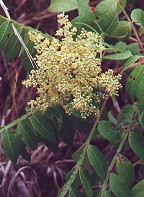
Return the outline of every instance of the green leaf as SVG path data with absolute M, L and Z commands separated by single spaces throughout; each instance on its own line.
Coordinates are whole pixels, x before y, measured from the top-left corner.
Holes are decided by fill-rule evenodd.
M 49 121 L 46 118 L 46 117 L 39 114 L 33 114 L 31 118 L 30 119 L 31 123 L 33 127 L 41 136 L 50 141 L 56 142 L 54 141 L 56 141 L 55 132 Z
M 18 144 L 19 154 L 20 155 L 27 161 L 30 163 L 31 161 L 31 154 L 27 152 L 27 148 L 25 143 L 22 141 L 18 135 L 17 133 L 16 135 L 16 139 Z
M 142 135 L 137 134 L 139 133 L 133 132 L 131 134 L 130 132 L 129 138 L 128 138 L 130 146 L 135 153 L 140 159 L 144 161 L 144 141 L 141 136 Z
M 72 24 L 77 27 L 78 31 L 79 32 L 80 32 L 82 28 L 87 29 L 89 31 L 96 31 L 94 30 L 98 27 L 97 26 L 94 22 L 95 20 L 95 16 L 90 7 L 88 4 L 88 0 L 78 0 L 78 14 L 80 15 L 72 20 Z
M 138 103 L 138 118 L 140 123 L 143 128 L 144 128 L 144 95 L 143 97 Z
M 117 197 L 128 197 L 130 196 L 130 192 L 128 187 L 123 179 L 122 179 L 117 175 L 113 173 L 111 173 L 110 178 L 110 186 L 112 191 L 116 196 Z
M 0 41 L 0 49 L 3 49 L 5 46 L 10 35 L 12 30 L 11 26 L 11 22 L 5 19 L 4 21 L 4 18 L 0 16 L 0 36 L 1 34 Z
M 137 101 L 138 109 L 138 114 L 141 115 L 144 113 L 144 96 L 138 103 Z
M 110 110 L 108 113 L 108 117 L 111 123 L 115 124 L 116 125 L 117 125 L 117 121 L 118 122 L 114 116 L 112 114 Z
M 82 196 L 79 190 L 75 187 L 71 186 L 69 190 L 69 197 L 81 197 Z
M 77 0 L 69 0 L 71 1 L 63 0 L 51 0 L 50 6 L 48 10 L 50 12 L 65 12 L 76 9 L 78 8 L 78 4 Z
M 116 162 L 116 166 L 118 174 L 121 179 L 125 180 L 126 184 L 129 186 L 133 183 L 135 177 L 135 173 L 134 168 L 131 162 L 125 157 L 118 157 L 118 158 Z
M 139 23 L 143 28 L 144 26 L 144 11 L 143 10 L 138 8 L 139 9 L 134 9 L 131 14 L 131 18 L 133 22 Z
M 137 43 L 134 43 L 127 45 L 127 50 L 132 51 L 130 52 L 134 55 L 140 55 L 140 49 L 139 45 Z M 140 57 L 141 57 L 142 56 L 140 56 Z
M 95 146 L 93 145 L 89 145 L 87 150 L 88 158 L 91 164 L 95 170 L 98 175 L 103 179 L 105 178 L 107 169 L 107 165 L 103 155 L 99 149 Z
M 138 35 L 141 37 L 143 34 L 144 36 L 144 27 L 140 27 L 138 31 Z
M 142 56 L 135 55 L 130 57 L 129 58 L 125 63 L 123 67 L 122 72 L 123 72 L 133 64 Z
M 122 52 L 123 50 L 123 52 L 126 51 L 127 47 L 127 44 L 126 43 L 122 41 L 119 41 L 114 45 L 113 46 L 114 49 Z
M 4 49 L 4 53 L 6 60 L 9 60 L 7 61 L 11 60 L 17 56 L 21 48 L 21 44 L 17 37 L 16 36 L 14 32 L 10 35 L 9 39 L 8 39 Z M 24 34 L 24 30 L 23 27 L 18 27 L 17 30 L 23 39 Z
M 112 125 L 109 121 L 104 120 L 100 120 L 102 121 L 99 121 L 98 128 L 99 131 L 102 136 L 108 140 L 114 142 L 118 142 L 120 139 L 121 138 L 120 135 Z
M 92 185 L 90 179 L 90 178 L 87 171 L 83 169 L 80 169 L 79 172 L 80 179 L 85 192 L 87 196 L 92 197 Z
M 110 32 L 109 36 L 117 39 L 118 40 L 123 40 L 127 39 L 130 35 L 131 31 L 131 26 L 129 22 L 127 21 L 120 21 L 117 26 L 114 30 L 115 31 Z
M 119 114 L 119 120 L 118 124 L 119 126 L 125 124 L 126 123 L 130 123 L 131 124 L 133 117 L 133 115 L 136 110 L 136 107 L 137 106 L 128 104 L 124 106 Z
M 117 3 L 118 1 L 117 5 L 118 3 L 117 8 L 117 12 L 119 15 L 122 11 L 122 8 L 123 10 L 126 6 L 127 2 L 127 0 L 118 0 Z
M 62 120 L 62 114 L 58 106 L 56 107 L 51 108 L 47 109 L 53 114 L 53 118 L 54 117 L 58 120 Z
M 29 122 L 25 121 L 21 122 L 20 122 L 17 127 L 17 131 L 23 142 L 28 146 L 34 150 L 35 148 L 36 150 L 37 145 L 37 141 L 36 136 L 34 132 L 32 127 Z
M 144 96 L 144 90 L 143 92 L 144 88 L 143 90 L 144 84 L 144 71 L 143 74 L 143 78 L 142 76 L 141 81 L 137 84 L 137 88 L 135 93 L 136 97 L 138 100 L 142 100 Z
M 141 86 L 144 82 L 144 66 L 140 64 L 131 72 L 131 73 L 128 78 L 127 82 L 126 83 L 126 88 L 130 95 L 132 101 L 135 101 L 133 100 L 137 97 L 139 97 L 138 93 L 139 89 L 142 90 L 142 95 L 143 93 L 143 87 L 141 87 Z M 140 90 L 139 95 L 140 93 L 141 95 L 141 91 Z M 142 84 L 141 83 L 142 81 Z
M 143 180 L 139 182 L 135 185 L 134 186 L 131 191 L 130 194 L 131 197 L 143 197 L 144 195 L 144 180 Z
M 116 1 L 112 0 L 108 0 L 106 1 L 102 1 L 97 5 L 95 10 L 94 13 L 96 18 L 96 22 L 98 23 L 102 30 L 106 32 L 106 31 L 109 32 L 113 30 L 117 25 L 118 24 L 118 20 L 116 20 L 117 16 L 117 5 Z M 110 26 L 112 27 L 113 25 L 113 28 L 110 28 Z M 108 30 L 109 28 L 109 31 Z
M 125 51 L 120 53 L 110 55 L 106 55 L 102 58 L 106 59 L 117 60 L 122 60 L 127 59 L 131 56 L 132 56 L 131 52 L 129 51 Z
M 16 138 L 13 132 L 9 130 L 6 130 L 3 135 L 2 141 L 4 150 L 9 159 L 14 163 L 16 163 L 19 155 L 19 150 Z

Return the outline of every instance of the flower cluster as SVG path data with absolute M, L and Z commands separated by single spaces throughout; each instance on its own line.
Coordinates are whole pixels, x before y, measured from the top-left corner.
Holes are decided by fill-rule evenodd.
M 43 111 L 47 110 L 47 108 L 60 104 L 65 110 L 68 114 L 72 114 L 75 111 L 79 111 L 84 119 L 85 118 L 90 115 L 98 115 L 99 111 L 97 106 L 101 99 L 103 99 L 110 95 L 117 95 L 118 90 L 121 86 L 119 82 L 121 75 L 115 76 L 112 70 L 108 70 L 107 72 L 103 73 L 101 67 L 101 63 L 100 56 L 102 52 L 105 49 L 101 41 L 102 40 L 101 36 L 94 32 L 89 32 L 82 28 L 81 34 L 77 35 L 77 30 L 68 19 L 68 16 L 65 16 L 63 13 L 58 16 L 58 20 L 60 27 L 56 33 L 56 37 L 55 37 L 50 40 L 43 37 L 40 33 L 36 32 L 29 32 L 29 36 L 31 40 L 35 43 L 35 49 L 37 50 L 37 54 L 35 58 L 38 69 L 35 70 L 33 69 L 30 74 L 29 79 L 23 82 L 27 87 L 37 87 L 37 96 L 36 100 L 31 100 L 29 103 L 31 106 Z

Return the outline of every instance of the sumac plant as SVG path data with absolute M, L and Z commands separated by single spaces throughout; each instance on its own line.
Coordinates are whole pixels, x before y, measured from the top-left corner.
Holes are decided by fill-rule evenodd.
M 50 150 L 55 150 L 59 142 L 63 141 L 68 144 L 72 144 L 75 132 L 77 130 L 86 136 L 82 146 L 72 155 L 75 161 L 75 165 L 66 177 L 66 181 L 57 196 L 62 197 L 66 196 L 75 197 L 85 196 L 90 197 L 143 197 L 144 195 L 144 127 L 144 45 L 142 41 L 144 32 L 144 11 L 141 9 L 135 9 L 127 13 L 127 0 L 104 0 L 97 3 L 96 7 L 91 7 L 89 0 L 72 0 L 68 1 L 62 0 L 52 0 L 48 11 L 53 12 L 58 12 L 58 19 L 59 27 L 54 37 L 18 23 L 10 19 L 5 6 L 1 3 L 8 18 L 0 16 L 0 48 L 4 51 L 5 59 L 10 61 L 18 55 L 20 51 L 27 71 L 30 76 L 22 83 L 27 87 L 33 87 L 37 89 L 36 98 L 28 102 L 27 113 L 18 119 L 0 129 L 2 136 L 3 147 L 6 154 L 12 162 L 16 163 L 19 155 L 26 157 L 26 153 L 25 149 L 28 145 L 33 150 L 37 148 L 39 142 L 42 141 L 47 144 Z M 75 9 L 79 10 L 77 16 L 70 22 L 67 12 Z M 107 143 L 105 150 L 100 147 L 105 140 Z

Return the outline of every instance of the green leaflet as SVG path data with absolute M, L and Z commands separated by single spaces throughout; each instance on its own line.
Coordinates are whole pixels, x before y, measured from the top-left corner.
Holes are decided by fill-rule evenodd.
M 69 1 L 65 0 L 51 0 L 50 6 L 48 10 L 50 12 L 65 12 L 76 9 L 78 8 L 78 4 L 77 0 L 73 0 Z
M 131 162 L 125 157 L 120 157 L 117 159 L 116 166 L 119 177 L 123 179 L 124 181 L 125 179 L 126 184 L 129 186 L 132 184 L 135 178 L 135 173 L 134 168 Z
M 87 149 L 87 153 L 89 161 L 95 170 L 97 174 L 102 178 L 100 179 L 104 179 L 106 175 L 107 167 L 107 165 L 103 155 L 99 149 L 95 146 L 93 145 L 89 145 Z
M 109 36 L 113 38 L 116 38 L 118 40 L 123 40 L 127 39 L 130 35 L 131 31 L 131 26 L 129 22 L 127 21 L 120 21 L 115 29 L 111 32 L 110 32 Z
M 37 141 L 36 136 L 34 132 L 32 127 L 28 121 L 22 121 L 24 122 L 20 122 L 17 127 L 17 131 L 23 142 L 28 146 L 34 150 L 35 148 L 36 150 L 37 145 Z
M 127 46 L 127 50 L 130 50 L 133 55 L 140 55 L 140 49 L 139 45 L 137 43 L 133 43 L 128 45 Z M 141 57 L 142 56 L 140 56 L 140 57 Z
M 102 136 L 108 140 L 114 142 L 118 142 L 120 139 L 121 138 L 120 135 L 112 125 L 109 121 L 101 120 L 100 122 L 99 120 L 98 129 L 99 131 Z
M 122 60 L 127 59 L 131 56 L 132 56 L 131 52 L 129 51 L 125 51 L 120 53 L 110 55 L 106 55 L 102 58 L 106 59 L 117 60 Z
M 141 136 L 142 135 L 140 135 L 136 132 L 132 132 L 129 136 L 128 140 L 130 145 L 130 146 L 137 156 L 143 161 L 144 161 L 144 142 Z
M 132 105 L 128 104 L 124 106 L 119 114 L 118 126 L 124 125 L 125 124 L 129 124 L 127 123 L 131 124 L 133 117 L 134 114 L 136 110 L 136 108 L 135 104 Z
M 4 49 L 4 53 L 5 59 L 9 61 L 15 58 L 18 54 L 22 46 L 21 45 L 21 44 L 16 36 L 14 32 L 9 36 L 9 37 L 6 44 Z M 23 39 L 24 37 L 24 30 L 22 26 L 20 27 L 18 27 L 17 30 Z
M 117 197 L 128 197 L 130 196 L 130 192 L 128 188 L 128 187 L 123 179 L 117 175 L 113 173 L 111 173 L 110 178 L 110 186 L 112 191 L 115 195 Z
M 79 171 L 79 175 L 82 185 L 87 196 L 92 197 L 92 184 L 89 176 L 87 171 L 83 169 L 80 169 Z
M 56 141 L 55 132 L 52 126 L 49 121 L 45 118 L 46 117 L 38 114 L 33 114 L 31 118 L 30 119 L 31 123 L 33 127 L 37 132 L 38 134 L 39 132 L 39 135 L 43 137 L 49 141 L 55 142 Z
M 124 10 L 125 6 L 126 8 L 127 0 L 121 0 L 117 1 L 117 12 L 119 15 L 122 11 L 123 8 Z
M 5 46 L 7 42 L 7 38 L 8 39 L 10 35 L 12 30 L 11 26 L 11 22 L 6 19 L 4 21 L 4 17 L 1 17 L 0 15 L 0 36 L 1 34 L 0 41 L 0 49 L 3 49 Z
M 97 26 L 94 21 L 95 21 L 95 16 L 88 4 L 88 0 L 78 0 L 78 14 L 80 15 L 72 20 L 72 24 L 77 27 L 79 33 L 83 27 L 84 28 L 88 30 L 89 31 L 95 31 L 95 29 L 98 29 L 99 31 L 99 27 L 97 27 Z
M 138 118 L 140 123 L 143 128 L 144 128 L 144 95 L 143 97 L 138 103 Z
M 127 71 L 127 67 L 128 68 L 138 60 L 141 56 L 137 55 L 136 55 L 129 57 L 129 58 L 124 65 L 122 71 L 123 73 L 126 69 Z
M 144 195 L 144 180 L 143 180 L 139 182 L 135 185 L 134 186 L 131 191 L 130 194 L 131 197 L 143 197 Z
M 130 95 L 132 101 L 135 101 L 133 100 L 137 97 L 140 98 L 144 95 L 143 87 L 144 81 L 144 66 L 140 64 L 130 73 L 130 74 L 126 83 L 126 88 Z
M 15 134 L 11 131 L 10 130 L 6 130 L 3 135 L 2 141 L 4 150 L 6 154 L 13 163 L 16 163 L 19 155 L 19 150 Z
M 105 1 L 102 1 L 97 5 L 95 10 L 94 13 L 96 17 L 96 21 L 102 30 L 102 31 L 107 32 L 105 31 L 109 32 L 113 30 L 117 26 L 118 22 L 118 20 L 116 20 L 117 16 L 117 2 L 113 0 L 109 0 Z
M 16 134 L 16 138 L 18 145 L 19 151 L 19 155 L 20 155 L 26 160 L 29 162 L 31 161 L 31 154 L 27 152 L 27 149 L 26 144 L 22 141 L 18 135 L 19 134 Z
M 132 21 L 138 23 L 143 27 L 144 27 L 144 11 L 141 9 L 134 9 L 131 14 Z

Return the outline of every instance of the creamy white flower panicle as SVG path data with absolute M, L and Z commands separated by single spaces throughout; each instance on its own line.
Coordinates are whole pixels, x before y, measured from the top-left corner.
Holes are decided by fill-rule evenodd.
M 76 27 L 73 27 L 71 22 L 68 20 L 68 16 L 65 16 L 63 12 L 62 14 L 58 15 L 58 20 L 60 27 L 56 33 L 56 37 L 52 38 L 52 40 L 43 37 L 40 33 L 32 31 L 29 34 L 30 39 L 34 42 L 37 53 L 35 58 L 38 68 L 37 70 L 32 70 L 28 79 L 22 83 L 29 87 L 37 87 L 37 96 L 36 100 L 32 100 L 28 103 L 32 106 L 30 107 L 35 107 L 39 110 L 45 111 L 49 107 L 59 104 L 63 107 L 68 114 L 72 114 L 76 110 L 80 112 L 82 117 L 85 118 L 91 115 L 98 115 L 100 110 L 96 107 L 100 101 L 102 99 L 106 98 L 110 95 L 117 95 L 118 91 L 121 86 L 119 82 L 121 76 L 119 75 L 115 76 L 112 70 L 102 73 L 100 55 L 105 49 L 101 41 L 102 39 L 100 35 L 94 32 L 89 32 L 83 29 L 79 35 L 76 35 L 77 31 Z

